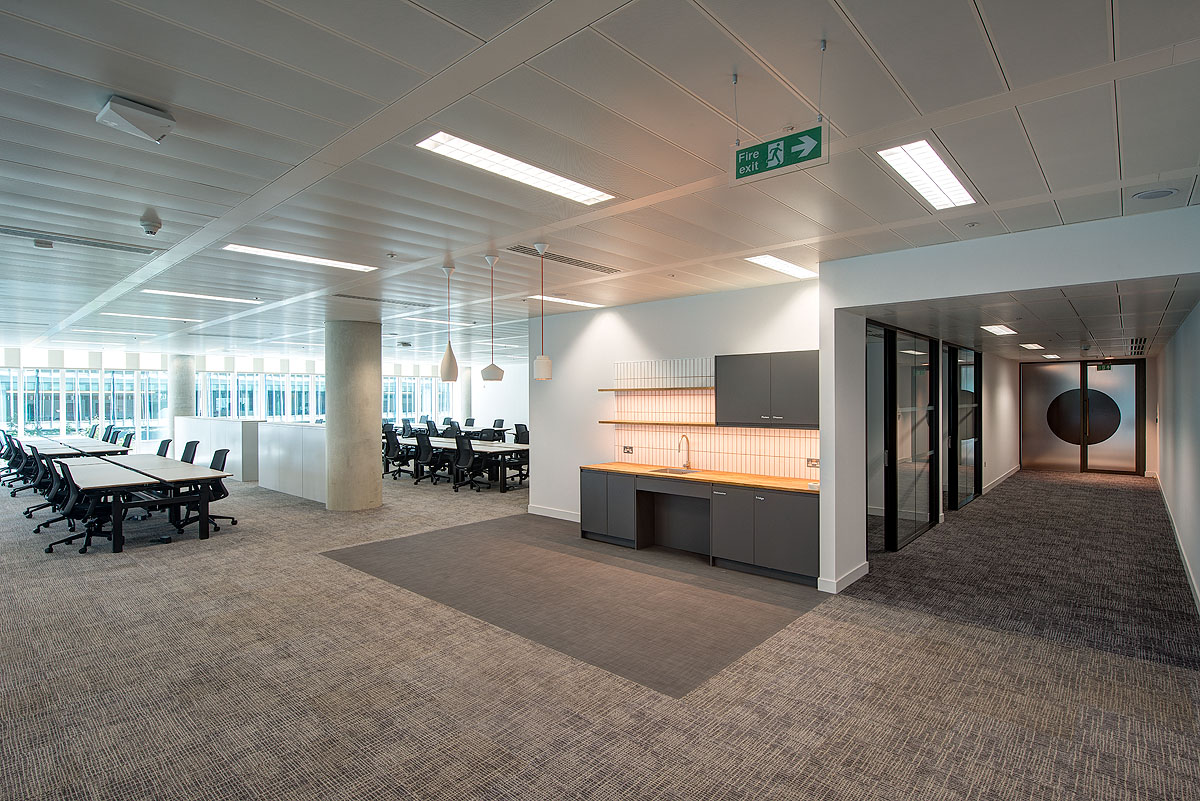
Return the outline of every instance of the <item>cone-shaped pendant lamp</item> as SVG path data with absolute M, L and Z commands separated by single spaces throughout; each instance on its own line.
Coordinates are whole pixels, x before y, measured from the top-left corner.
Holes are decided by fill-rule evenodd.
M 544 255 L 548 247 L 547 243 L 535 243 L 534 246 L 541 258 L 540 278 L 541 282 L 539 320 L 541 335 L 541 353 L 535 358 L 533 368 L 535 380 L 550 380 L 552 376 L 552 362 L 545 354 L 544 339 Z
M 454 266 L 449 264 L 442 267 L 446 274 L 447 282 L 447 347 L 440 364 L 439 373 L 441 380 L 445 382 L 455 382 L 458 377 L 458 364 L 452 348 L 450 328 L 450 277 L 454 270 Z
M 489 331 L 489 339 L 491 343 L 491 363 L 480 371 L 480 375 L 484 381 L 502 381 L 505 372 L 494 361 L 494 268 L 499 256 L 490 254 L 485 256 L 491 271 L 491 292 L 490 296 L 491 320 Z

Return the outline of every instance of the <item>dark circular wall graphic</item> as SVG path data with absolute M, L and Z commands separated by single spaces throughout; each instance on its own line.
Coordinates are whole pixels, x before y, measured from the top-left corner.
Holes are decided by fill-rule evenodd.
M 1060 439 L 1072 445 L 1081 445 L 1081 389 L 1072 389 L 1059 394 L 1049 405 L 1047 411 L 1047 423 L 1052 432 Z M 1089 444 L 1095 444 L 1105 441 L 1115 434 L 1120 425 L 1121 415 L 1118 405 L 1111 397 L 1099 390 L 1088 389 L 1088 400 L 1090 421 Z

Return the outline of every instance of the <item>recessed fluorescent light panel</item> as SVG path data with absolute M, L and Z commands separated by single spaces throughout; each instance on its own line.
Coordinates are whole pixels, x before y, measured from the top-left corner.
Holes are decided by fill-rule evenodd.
M 973 204 L 974 200 L 925 139 L 914 143 L 878 151 L 879 155 L 903 178 L 919 192 L 937 210 Z
M 1043 358 L 1053 360 L 1062 358 L 1058 354 L 1042 354 Z
M 913 350 L 902 350 L 901 353 L 920 356 L 921 355 L 928 355 L 924 352 Z
M 575 300 L 549 296 L 535 295 L 528 298 L 530 300 L 544 301 L 577 306 L 588 308 L 602 308 L 604 305 Z
M 375 271 L 377 267 L 317 257 L 236 244 L 227 244 L 222 249 L 228 251 L 317 265 L 364 272 Z
M 148 294 L 196 299 L 238 303 L 252 305 L 262 305 L 264 301 L 256 299 L 250 299 L 181 292 L 149 289 L 145 289 L 141 292 Z
M 1045 348 L 1041 345 L 1036 343 L 1022 343 L 1019 347 L 1029 350 L 1042 350 Z
M 70 333 L 82 333 L 101 334 L 117 336 L 156 336 L 153 333 L 120 331 L 93 329 L 70 329 Z
M 1004 325 L 984 325 L 980 327 L 987 332 L 1000 336 L 1009 335 L 1013 335 L 1017 333 L 1016 331 Z
M 454 327 L 471 327 L 470 323 L 448 322 L 445 320 L 417 317 L 406 317 L 402 318 L 397 318 L 398 321 L 418 322 L 439 325 L 448 325 Z
M 613 199 L 614 196 L 462 139 L 446 132 L 440 132 L 420 142 L 417 146 L 505 177 L 586 205 L 591 205 Z
M 197 319 L 146 315 L 138 314 L 102 312 L 100 316 L 109 316 L 125 318 L 132 318 L 182 322 L 191 323 L 199 323 L 204 321 Z
M 758 256 L 746 258 L 745 260 L 793 277 L 803 279 L 819 277 L 817 273 L 774 256 L 765 254 Z

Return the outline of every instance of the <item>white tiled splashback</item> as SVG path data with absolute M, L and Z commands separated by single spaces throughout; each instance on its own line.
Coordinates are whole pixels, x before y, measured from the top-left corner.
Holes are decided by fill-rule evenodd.
M 679 467 L 684 456 L 677 448 L 681 435 L 687 434 L 691 448 L 691 467 L 695 468 L 815 480 L 819 480 L 819 468 L 807 468 L 807 458 L 819 459 L 819 431 L 813 430 L 688 426 L 615 425 L 613 461 Z M 615 406 L 613 419 L 700 423 L 712 423 L 715 419 L 715 393 L 711 388 L 678 391 L 613 393 Z M 713 358 L 694 358 L 618 363 L 614 365 L 615 387 L 711 387 L 714 383 Z M 626 446 L 633 447 L 633 454 L 623 453 Z

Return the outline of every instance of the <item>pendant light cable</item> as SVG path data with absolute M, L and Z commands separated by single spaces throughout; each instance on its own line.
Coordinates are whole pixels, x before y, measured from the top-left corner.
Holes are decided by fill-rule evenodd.
M 540 304 L 539 319 L 541 342 L 541 354 L 545 354 L 544 341 L 544 304 L 545 300 L 544 285 L 544 249 L 540 256 Z
M 823 111 L 822 107 L 823 87 L 823 69 L 824 57 L 827 43 L 824 38 L 820 40 L 819 77 L 817 107 L 818 115 L 817 119 L 818 123 L 823 122 Z
M 740 147 L 740 126 L 738 113 L 737 92 L 737 81 L 738 77 L 735 72 L 732 77 L 733 93 L 733 99 L 735 114 L 735 147 Z

